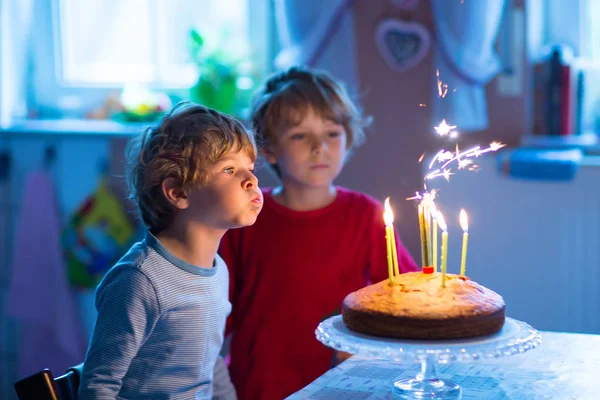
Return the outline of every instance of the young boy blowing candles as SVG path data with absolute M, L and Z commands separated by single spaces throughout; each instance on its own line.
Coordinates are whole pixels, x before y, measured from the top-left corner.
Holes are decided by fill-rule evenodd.
M 377 282 L 388 278 L 383 206 L 368 195 L 333 185 L 352 149 L 356 149 L 364 139 L 364 120 L 340 84 L 326 73 L 299 68 L 293 68 L 269 78 L 254 99 L 252 114 L 253 126 L 264 157 L 282 181 L 279 187 L 264 190 L 264 209 L 253 226 L 229 231 L 223 238 L 219 252 L 230 267 L 230 298 L 234 307 L 227 328 L 232 332 L 230 373 L 241 400 L 280 400 L 307 385 L 330 368 L 334 352 L 317 342 L 314 332 L 319 322 L 331 315 L 338 314 L 345 296 L 371 282 Z M 407 250 L 397 241 L 400 272 L 415 271 L 417 267 Z
M 214 110 L 191 103 L 180 103 L 155 127 L 148 130 L 129 144 L 128 184 L 147 232 L 145 239 L 135 245 L 104 277 L 97 289 L 96 302 L 98 317 L 84 364 L 79 394 L 79 399 L 235 399 L 236 395 L 223 360 L 218 355 L 222 345 L 226 319 L 231 310 L 228 294 L 228 269 L 217 252 L 221 238 L 228 229 L 253 225 L 262 207 L 262 197 L 254 171 L 256 150 L 253 138 L 238 121 Z

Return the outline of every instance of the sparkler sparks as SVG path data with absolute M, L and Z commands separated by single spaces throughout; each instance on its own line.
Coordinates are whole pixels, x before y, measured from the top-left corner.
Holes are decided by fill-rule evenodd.
M 486 153 L 496 151 L 506 145 L 495 141 L 486 148 L 482 149 L 479 145 L 463 151 L 460 151 L 457 144 L 455 153 L 442 149 L 437 152 L 429 164 L 428 168 L 429 172 L 425 175 L 424 182 L 424 191 L 421 193 L 417 191 L 413 197 L 406 198 L 409 200 L 419 200 L 422 204 L 433 200 L 436 195 L 436 190 L 427 191 L 427 182 L 436 178 L 442 177 L 448 181 L 454 174 L 449 166 L 455 162 L 458 170 L 475 171 L 480 167 L 472 160 Z M 443 164 L 438 168 L 433 169 L 436 164 Z M 425 153 L 419 159 L 419 163 L 423 160 Z
M 457 127 L 454 125 L 448 125 L 444 118 L 441 123 L 438 126 L 434 127 L 435 130 L 438 135 L 443 136 L 447 136 L 452 133 L 452 134 L 456 133 L 453 130 Z
M 450 158 L 446 155 L 447 151 L 442 152 L 438 152 L 430 164 L 430 170 L 436 161 L 444 164 L 437 170 L 445 171 L 451 163 L 456 162 L 459 170 L 467 167 L 473 164 L 473 158 L 479 157 L 480 155 L 497 150 L 505 146 L 505 145 L 499 142 L 492 142 L 489 147 L 483 149 L 479 146 L 476 146 L 467 150 L 460 152 L 458 146 L 455 154 Z M 444 154 L 445 162 L 440 159 L 440 155 Z M 444 173 L 443 176 L 447 179 L 448 175 Z M 430 174 L 426 176 L 426 181 L 428 176 L 432 175 Z M 441 176 L 439 174 L 433 177 Z
M 436 69 L 437 86 L 438 92 L 438 96 L 442 98 L 443 98 L 447 95 L 448 91 L 448 85 L 441 80 L 439 76 L 439 69 Z

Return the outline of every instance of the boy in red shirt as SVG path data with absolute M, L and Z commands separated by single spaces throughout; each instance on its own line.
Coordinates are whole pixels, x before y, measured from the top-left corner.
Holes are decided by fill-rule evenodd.
M 321 320 L 338 313 L 345 295 L 370 283 L 388 278 L 382 204 L 368 195 L 333 185 L 349 155 L 364 139 L 365 121 L 342 87 L 326 73 L 298 68 L 292 69 L 269 78 L 254 100 L 252 114 L 253 126 L 264 157 L 281 179 L 281 187 L 263 189 L 264 203 L 262 212 L 253 226 L 229 231 L 221 242 L 220 252 L 230 269 L 230 299 L 233 307 L 227 330 L 232 333 L 230 374 L 240 400 L 280 400 L 299 390 L 327 371 L 331 366 L 333 351 L 316 341 L 314 331 Z M 416 264 L 398 239 L 398 258 L 401 272 L 417 271 Z

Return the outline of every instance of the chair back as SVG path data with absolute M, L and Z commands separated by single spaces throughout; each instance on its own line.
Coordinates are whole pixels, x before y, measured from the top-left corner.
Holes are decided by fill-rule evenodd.
M 15 390 L 19 399 L 22 400 L 33 400 L 37 399 L 42 400 L 62 400 L 54 383 L 54 378 L 52 372 L 46 368 L 39 372 L 17 381 L 14 385 Z
M 15 383 L 14 387 L 19 400 L 77 400 L 79 386 L 83 363 L 70 368 L 66 372 L 66 373 L 56 378 L 53 377 L 52 373 L 49 369 L 45 369 L 35 374 L 25 378 Z

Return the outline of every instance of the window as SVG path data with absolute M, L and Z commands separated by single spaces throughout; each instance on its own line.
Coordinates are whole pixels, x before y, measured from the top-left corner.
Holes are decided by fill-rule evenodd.
M 88 112 L 99 108 L 111 93 L 119 90 L 129 83 L 137 83 L 151 88 L 163 90 L 178 98 L 189 98 L 189 89 L 197 80 L 199 71 L 189 55 L 190 29 L 195 28 L 208 38 L 209 44 L 218 45 L 219 35 L 227 35 L 223 48 L 230 48 L 230 53 L 240 56 L 246 51 L 258 76 L 269 73 L 274 46 L 270 35 L 272 23 L 271 0 L 49 0 L 35 5 L 29 46 L 31 66 L 27 72 L 27 102 L 30 115 L 40 118 L 82 117 Z
M 60 56 L 58 60 L 59 77 L 63 84 L 76 86 L 117 85 L 134 82 L 161 87 L 189 87 L 197 77 L 197 72 L 188 55 L 190 29 L 195 28 L 208 38 L 209 44 L 217 43 L 219 38 L 227 36 L 226 43 L 235 45 L 227 51 L 239 53 L 248 48 L 248 0 L 85 0 L 58 0 L 55 16 L 58 23 L 55 39 Z
M 528 47 L 530 59 L 534 64 L 534 109 L 541 112 L 534 112 L 533 120 L 539 122 L 534 129 L 535 133 L 564 132 L 582 134 L 588 137 L 600 133 L 600 42 L 596 39 L 600 33 L 600 0 L 575 0 L 571 1 L 553 0 L 527 0 Z M 553 48 L 559 48 L 563 63 L 570 68 L 562 71 L 562 76 L 554 87 L 555 93 L 559 86 L 562 90 L 560 96 L 554 96 L 553 100 L 549 100 L 543 88 L 544 80 L 539 78 L 548 74 L 548 68 L 541 64 L 547 61 Z M 558 115 L 569 123 L 561 125 L 560 131 L 556 127 Z M 546 127 L 552 123 L 555 129 L 550 130 Z M 565 79 L 569 84 L 563 86 Z M 543 89 L 538 91 L 535 87 Z
M 588 27 L 586 34 L 589 45 L 589 50 L 588 50 L 590 58 L 600 62 L 600 41 L 597 40 L 600 34 L 600 2 L 596 0 L 588 0 L 586 5 L 587 7 L 587 11 L 584 15 L 585 20 L 583 25 Z

